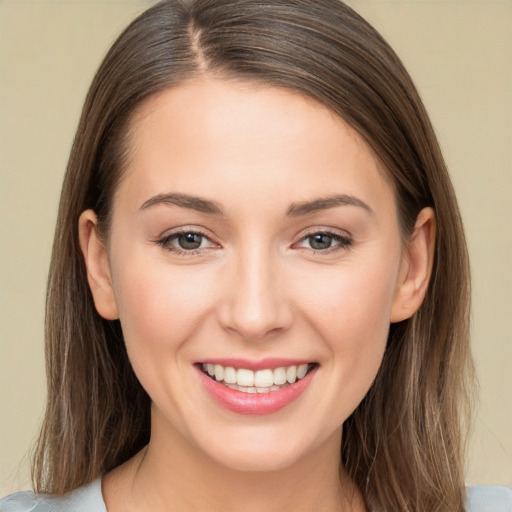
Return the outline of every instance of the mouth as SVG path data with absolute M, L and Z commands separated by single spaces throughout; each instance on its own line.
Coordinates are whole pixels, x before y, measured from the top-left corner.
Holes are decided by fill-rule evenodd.
M 318 363 L 307 363 L 254 370 L 242 367 L 226 366 L 220 364 L 206 363 L 199 363 L 199 367 L 204 374 L 214 381 L 232 390 L 250 394 L 259 394 L 272 393 L 283 389 L 292 385 L 306 377 L 309 373 L 318 367 Z

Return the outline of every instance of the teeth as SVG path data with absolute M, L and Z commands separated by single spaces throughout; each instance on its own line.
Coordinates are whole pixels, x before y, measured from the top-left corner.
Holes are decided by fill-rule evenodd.
M 274 383 L 273 371 L 269 369 L 265 370 L 259 370 L 254 373 L 254 387 L 271 387 Z
M 253 387 L 254 385 L 254 373 L 252 370 L 244 369 L 238 369 L 237 372 L 237 384 L 240 386 L 249 387 Z
M 304 377 L 306 375 L 308 366 L 307 364 L 303 364 L 297 367 L 297 378 L 300 379 Z
M 297 367 L 295 366 L 291 366 L 286 369 L 286 377 L 287 381 L 291 384 L 295 382 L 296 381 L 297 373 Z
M 236 390 L 248 393 L 257 393 L 257 391 L 255 387 L 251 387 L 235 385 L 235 387 L 231 389 L 236 389 Z
M 215 365 L 215 379 L 218 381 L 222 381 L 224 378 L 224 367 L 220 365 Z
M 254 386 L 250 387 L 240 386 L 236 384 L 228 384 L 224 382 L 225 385 L 231 389 L 240 391 L 248 393 L 267 393 L 271 391 L 275 391 L 281 389 L 281 386 L 274 385 L 269 387 L 258 387 Z
M 286 373 L 286 369 L 282 367 L 278 368 L 276 368 L 273 372 L 273 380 L 275 385 L 282 385 L 286 383 L 287 382 Z
M 281 367 L 273 369 L 267 369 L 254 371 L 242 368 L 236 369 L 232 367 L 224 367 L 218 364 L 214 365 L 209 363 L 202 365 L 203 371 L 219 382 L 221 382 L 230 388 L 249 393 L 266 393 L 280 389 L 287 385 L 295 383 L 298 379 L 302 379 L 307 374 L 308 368 L 308 364 L 294 365 L 287 367 Z
M 230 384 L 236 384 L 237 382 L 237 371 L 232 367 L 226 367 L 224 370 L 224 382 Z

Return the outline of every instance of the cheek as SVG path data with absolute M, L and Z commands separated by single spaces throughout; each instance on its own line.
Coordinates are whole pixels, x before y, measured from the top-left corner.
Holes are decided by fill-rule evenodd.
M 309 281 L 303 279 L 301 284 L 303 300 L 303 311 L 319 329 L 326 332 L 329 339 L 337 339 L 341 342 L 353 342 L 355 346 L 363 346 L 365 340 L 371 341 L 375 338 L 382 337 L 382 333 L 387 331 L 389 327 L 391 306 L 396 286 L 396 279 L 398 267 L 391 261 L 376 265 L 367 265 L 349 266 L 345 268 L 328 270 L 324 273 L 316 272 Z M 352 343 L 347 344 L 352 347 Z
M 189 341 L 198 338 L 196 334 L 208 316 L 212 306 L 212 278 L 208 279 L 208 273 L 193 271 L 184 267 L 171 267 L 167 262 L 156 264 L 145 264 L 143 259 L 132 258 L 127 268 L 119 267 L 115 282 L 115 293 L 119 300 L 118 307 L 127 353 L 136 376 L 154 404 L 161 406 L 171 415 L 173 424 L 185 428 L 183 423 L 190 398 L 185 395 L 176 394 L 175 390 L 194 383 L 185 381 L 190 375 L 186 367 L 190 366 L 191 354 L 194 349 L 194 343 Z
M 158 364 L 163 361 L 177 359 L 182 349 L 186 350 L 183 341 L 191 338 L 211 309 L 213 293 L 210 273 L 169 265 L 165 261 L 145 263 L 143 258 L 137 259 L 135 254 L 126 268 L 119 264 L 114 280 L 114 289 L 127 349 L 135 369 L 139 365 L 139 361 L 152 360 Z
M 391 260 L 370 266 L 356 266 L 335 272 L 316 273 L 309 282 L 303 280 L 303 284 L 309 291 L 303 294 L 304 298 L 302 308 L 304 315 L 313 331 L 319 334 L 327 350 L 325 366 L 335 376 L 336 388 L 343 390 L 343 402 L 338 405 L 344 409 L 340 414 L 345 418 L 355 409 L 370 387 L 380 367 L 386 346 L 389 331 L 391 306 L 395 289 L 397 266 Z M 318 286 L 323 282 L 325 286 Z

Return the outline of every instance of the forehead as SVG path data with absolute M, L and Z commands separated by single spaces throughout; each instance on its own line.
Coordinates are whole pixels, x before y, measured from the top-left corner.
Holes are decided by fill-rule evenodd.
M 384 191 L 389 194 L 391 188 L 374 154 L 361 136 L 349 125 L 325 106 L 301 94 L 285 89 L 244 82 L 204 78 L 173 87 L 150 98 L 137 110 L 130 123 L 129 158 L 123 181 L 130 181 L 133 189 L 148 194 L 172 191 L 210 196 L 214 185 L 216 193 L 230 200 L 233 195 L 260 192 L 270 198 L 278 190 L 280 197 L 296 201 L 331 192 L 377 195 Z M 333 190 L 342 186 L 346 190 Z

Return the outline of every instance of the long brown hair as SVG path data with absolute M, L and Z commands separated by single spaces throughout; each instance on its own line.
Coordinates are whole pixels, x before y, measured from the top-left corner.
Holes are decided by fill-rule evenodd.
M 338 0 L 167 0 L 150 8 L 132 23 L 115 42 L 99 68 L 86 99 L 63 186 L 48 284 L 46 330 L 48 405 L 34 461 L 33 475 L 35 490 L 62 493 L 81 486 L 128 459 L 150 440 L 150 399 L 139 384 L 127 359 L 120 322 L 103 320 L 95 310 L 79 248 L 77 228 L 80 213 L 91 207 L 107 230 L 113 194 L 121 176 L 127 151 L 128 124 L 136 109 L 151 95 L 205 73 L 222 77 L 248 80 L 297 91 L 327 106 L 353 126 L 372 148 L 395 187 L 400 226 L 405 239 L 411 231 L 419 211 L 426 206 L 434 207 L 437 221 L 436 251 L 431 284 L 421 309 L 410 319 L 391 326 L 387 349 L 378 376 L 366 397 L 344 424 L 341 456 L 343 464 L 359 486 L 371 511 L 458 512 L 464 511 L 463 444 L 460 413 L 465 411 L 472 368 L 468 342 L 469 268 L 462 225 L 453 189 L 433 130 L 418 93 L 398 57 L 378 33 L 354 11 Z

